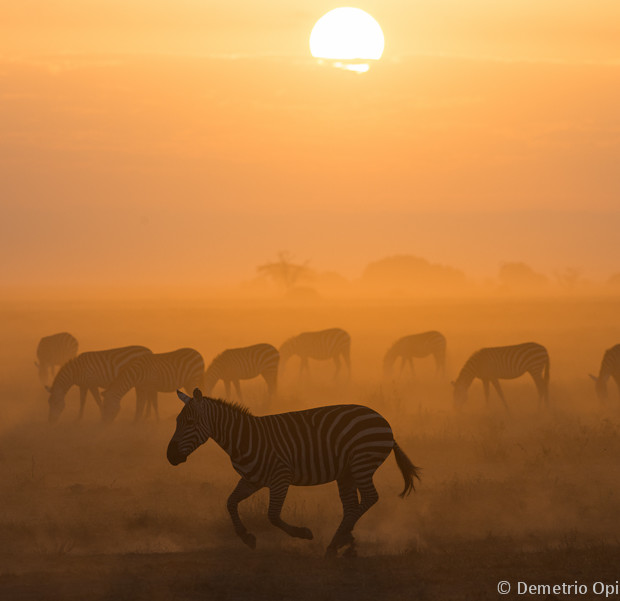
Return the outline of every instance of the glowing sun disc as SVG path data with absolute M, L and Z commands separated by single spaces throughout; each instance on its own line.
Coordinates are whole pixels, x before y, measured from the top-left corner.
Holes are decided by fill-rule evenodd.
M 381 58 L 384 48 L 384 35 L 377 21 L 370 15 L 361 9 L 349 7 L 342 7 L 331 10 L 319 19 L 312 30 L 310 37 L 310 49 L 312 56 L 317 58 L 347 60 L 377 60 Z

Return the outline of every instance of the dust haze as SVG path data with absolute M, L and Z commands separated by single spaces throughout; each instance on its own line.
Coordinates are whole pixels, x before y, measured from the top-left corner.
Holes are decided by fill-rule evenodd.
M 544 579 L 583 550 L 616 548 L 620 519 L 617 463 L 620 445 L 618 393 L 612 386 L 606 405 L 597 400 L 589 373 L 597 374 L 604 350 L 620 340 L 617 299 L 612 296 L 512 296 L 498 289 L 495 295 L 390 300 L 312 295 L 296 284 L 303 293 L 294 294 L 284 286 L 253 296 L 248 292 L 227 299 L 180 295 L 174 299 L 140 298 L 68 301 L 33 298 L 26 302 L 5 301 L 1 308 L 3 339 L 2 351 L 0 467 L 2 483 L 0 538 L 7 563 L 6 590 L 21 590 L 19 578 L 29 567 L 51 571 L 55 594 L 65 586 L 76 594 L 87 581 L 104 595 L 147 595 L 129 572 L 118 573 L 117 565 L 126 556 L 142 579 L 152 572 L 135 558 L 212 557 L 231 558 L 223 581 L 258 561 L 285 566 L 295 557 L 305 558 L 318 574 L 333 568 L 317 564 L 340 518 L 341 508 L 335 484 L 291 489 L 284 508 L 284 518 L 315 531 L 314 541 L 293 540 L 267 523 L 265 490 L 240 506 L 241 515 L 258 539 L 257 551 L 249 551 L 235 536 L 226 509 L 226 500 L 238 480 L 225 453 L 211 441 L 192 454 L 186 464 L 173 468 L 164 456 L 181 404 L 173 393 L 160 394 L 160 418 L 134 422 L 135 398 L 133 391 L 124 397 L 117 421 L 104 425 L 93 399 L 88 397 L 84 418 L 78 422 L 78 389 L 69 392 L 65 409 L 57 425 L 47 424 L 47 395 L 39 381 L 33 361 L 40 336 L 66 330 L 78 337 L 81 352 L 138 343 L 160 353 L 189 345 L 200 351 L 207 365 L 220 350 L 267 341 L 277 347 L 292 334 L 337 326 L 351 333 L 352 380 L 334 379 L 332 362 L 310 362 L 310 374 L 299 382 L 299 362 L 292 358 L 280 376 L 277 397 L 269 402 L 263 380 L 242 381 L 246 405 L 257 415 L 339 403 L 360 403 L 376 409 L 390 422 L 400 446 L 423 471 L 416 493 L 401 501 L 402 476 L 390 457 L 374 476 L 380 499 L 356 527 L 361 560 L 383 575 L 382 557 L 395 557 L 398 575 L 423 564 L 442 583 L 447 557 L 453 569 L 469 570 L 468 562 L 483 563 L 488 553 L 532 558 L 530 573 Z M 508 415 L 493 392 L 487 407 L 479 380 L 473 383 L 466 404 L 458 411 L 453 405 L 451 384 L 466 359 L 480 347 L 505 345 L 532 340 L 547 346 L 551 360 L 550 408 L 540 408 L 531 377 L 501 382 L 511 411 Z M 397 337 L 433 329 L 441 331 L 447 338 L 447 374 L 437 375 L 433 358 L 414 359 L 415 375 L 397 368 L 387 380 L 382 373 L 382 357 Z M 464 592 L 426 583 L 427 598 L 459 598 Z M 104 572 L 115 577 L 93 584 L 89 557 L 103 557 Z M 495 568 L 490 568 L 472 590 L 494 595 Z M 59 569 L 84 571 L 72 585 L 62 584 Z M 199 597 L 201 587 L 195 583 L 188 598 Z M 220 382 L 213 395 L 225 394 Z M 369 586 L 382 586 L 379 576 Z

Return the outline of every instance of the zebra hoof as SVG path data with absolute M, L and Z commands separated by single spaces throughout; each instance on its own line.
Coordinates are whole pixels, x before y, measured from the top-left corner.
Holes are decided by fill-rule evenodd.
M 240 535 L 244 543 L 249 547 L 254 550 L 256 547 L 256 538 L 253 534 L 249 533 L 244 533 L 246 534 Z

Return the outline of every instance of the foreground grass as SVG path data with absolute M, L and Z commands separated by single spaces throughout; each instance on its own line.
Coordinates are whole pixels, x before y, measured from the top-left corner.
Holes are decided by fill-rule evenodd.
M 515 586 L 519 580 L 534 584 L 585 583 L 590 589 L 595 581 L 616 582 L 620 550 L 618 546 L 566 547 L 526 552 L 515 548 L 510 540 L 480 542 L 451 547 L 447 552 L 408 552 L 403 554 L 340 559 L 333 561 L 303 554 L 274 552 L 252 552 L 239 547 L 190 553 L 137 554 L 72 556 L 2 557 L 0 576 L 0 598 L 13 600 L 66 601 L 82 599 L 120 601 L 278 599 L 312 600 L 319 599 L 339 601 L 372 599 L 449 601 L 497 599 L 497 582 L 507 580 Z M 516 598 L 517 594 L 512 593 L 505 598 Z

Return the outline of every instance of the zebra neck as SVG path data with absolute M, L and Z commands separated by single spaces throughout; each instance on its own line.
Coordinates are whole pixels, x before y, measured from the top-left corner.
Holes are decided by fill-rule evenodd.
M 458 376 L 455 383 L 460 386 L 467 388 L 471 385 L 475 377 L 474 370 L 472 366 L 466 364 L 461 371 Z
M 55 394 L 60 394 L 65 395 L 73 384 L 77 384 L 77 375 L 75 366 L 71 364 L 63 366 L 56 376 L 52 384 L 52 392 Z
M 139 384 L 144 378 L 144 373 L 140 373 L 134 366 L 132 368 L 123 370 L 110 387 L 109 390 L 123 397 L 130 389 Z
M 210 436 L 232 459 L 243 453 L 244 441 L 247 437 L 247 434 L 254 426 L 255 417 L 245 412 L 240 408 L 230 405 L 224 401 L 218 401 L 212 400 L 208 405 L 207 411 L 210 428 Z

